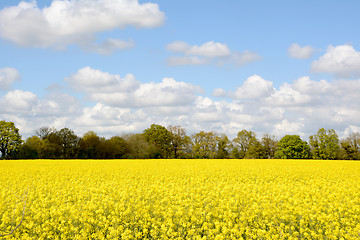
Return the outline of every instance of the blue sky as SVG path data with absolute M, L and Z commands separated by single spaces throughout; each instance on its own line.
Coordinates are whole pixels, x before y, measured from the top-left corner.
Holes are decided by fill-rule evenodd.
M 0 118 L 15 122 L 25 137 L 32 135 L 34 130 L 43 126 L 68 127 L 80 135 L 92 129 L 102 136 L 110 136 L 142 131 L 153 123 L 164 125 L 181 125 L 191 134 L 203 130 L 224 133 L 233 138 L 242 128 L 257 132 L 259 137 L 264 133 L 270 133 L 280 137 L 286 134 L 298 134 L 305 139 L 322 127 L 335 129 L 340 137 L 360 130 L 360 111 L 358 93 L 360 89 L 360 34 L 358 30 L 360 2 L 355 0 L 299 1 L 186 1 L 83 0 L 53 1 L 49 0 L 27 1 L 1 0 L 0 8 Z

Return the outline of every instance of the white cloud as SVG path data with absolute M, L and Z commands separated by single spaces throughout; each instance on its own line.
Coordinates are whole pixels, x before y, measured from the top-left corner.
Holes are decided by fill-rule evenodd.
M 130 25 L 139 28 L 157 27 L 163 24 L 165 17 L 164 13 L 160 11 L 157 4 L 149 3 L 144 3 L 140 4 L 137 0 L 70 0 L 66 1 L 54 0 L 49 7 L 41 9 L 37 6 L 36 1 L 28 2 L 21 2 L 16 6 L 8 7 L 0 10 L 0 36 L 18 45 L 26 47 L 39 47 L 46 48 L 50 47 L 59 48 L 63 48 L 70 44 L 88 44 L 88 39 L 94 39 L 96 33 L 107 31 L 119 28 L 124 28 Z M 107 48 L 106 53 L 109 51 L 109 44 L 111 50 L 125 47 L 124 44 L 116 40 L 108 39 L 102 45 Z
M 310 46 L 306 46 L 302 47 L 300 46 L 296 43 L 295 43 L 291 45 L 290 45 L 288 49 L 288 55 L 293 58 L 302 59 L 306 59 L 311 58 L 315 50 L 314 48 Z
M 134 90 L 138 88 L 141 83 L 135 79 L 135 77 L 131 74 L 127 74 L 124 79 L 119 76 L 121 75 L 107 73 L 100 70 L 89 68 L 91 67 L 85 67 L 80 69 L 74 74 L 70 75 L 70 76 L 64 80 L 69 83 L 71 87 L 78 91 L 82 92 L 91 93 L 104 93 L 125 92 L 129 92 Z
M 295 106 L 300 105 L 311 104 L 311 100 L 312 100 L 310 96 L 302 93 L 294 89 L 292 85 L 285 83 L 282 86 L 266 99 L 266 101 L 270 104 L 274 104 L 280 106 Z
M 247 63 L 248 63 L 260 60 L 262 59 L 262 57 L 256 53 L 246 50 L 243 52 L 234 52 L 230 58 L 229 62 L 234 62 L 232 63 L 236 66 L 241 66 Z
M 334 91 L 335 90 L 333 85 L 329 82 L 325 80 L 315 81 L 311 80 L 310 77 L 306 76 L 305 77 L 301 77 L 294 81 L 293 86 L 294 89 L 302 93 L 314 95 L 324 93 L 328 93 L 328 94 Z
M 222 57 L 229 56 L 231 52 L 227 45 L 222 43 L 211 41 L 205 43 L 199 46 L 197 45 L 191 46 L 184 42 L 180 41 L 175 41 L 175 42 L 168 44 L 166 48 L 169 51 L 178 52 L 182 52 L 186 55 L 193 55 L 207 57 L 211 58 L 218 57 Z
M 7 90 L 10 88 L 11 84 L 15 82 L 16 81 L 20 81 L 21 78 L 19 73 L 16 69 L 6 67 L 8 68 L 1 68 L 0 71 L 0 90 Z
M 215 88 L 212 94 L 212 96 L 217 97 L 226 97 L 227 95 L 226 91 L 225 90 L 220 88 L 216 88 L 216 90 Z
M 242 85 L 237 88 L 235 92 L 231 93 L 230 92 L 231 97 L 236 99 L 257 98 L 263 98 L 268 96 L 274 92 L 275 90 L 271 81 L 264 80 L 264 79 L 257 75 L 253 75 L 248 78 Z
M 345 77 L 360 76 L 360 52 L 356 51 L 353 46 L 349 45 L 340 45 L 335 47 L 329 46 L 326 53 L 317 60 L 312 62 L 311 69 L 313 72 L 317 72 L 330 73 L 336 76 L 341 77 Z
M 142 83 L 136 80 L 134 76 L 128 73 L 124 78 L 120 78 L 120 76 L 93 69 L 89 67 L 85 67 L 69 77 L 65 80 L 76 90 L 85 93 L 92 101 L 105 103 L 112 106 L 123 107 L 138 107 L 161 106 L 173 106 L 193 103 L 197 93 L 202 91 L 201 88 L 185 82 L 178 82 L 171 78 L 163 78 L 160 83 L 151 82 L 149 83 Z
M 16 113 L 31 112 L 33 111 L 33 107 L 37 104 L 38 100 L 36 95 L 30 92 L 26 91 L 19 90 L 15 90 L 7 93 L 1 98 L 0 99 L 0 104 L 2 107 L 0 111 L 0 112 L 5 113 Z
M 185 42 L 181 41 L 176 41 L 174 42 L 173 42 L 167 45 L 166 48 L 168 51 L 177 52 L 181 52 L 185 53 L 187 51 L 191 48 L 191 46 Z
M 176 41 L 167 45 L 166 48 L 168 51 L 181 53 L 185 56 L 172 56 L 167 59 L 167 64 L 172 66 L 183 65 L 201 65 L 210 64 L 214 60 L 218 65 L 222 65 L 226 63 L 230 63 L 236 66 L 240 66 L 250 62 L 256 61 L 261 59 L 261 56 L 253 52 L 247 50 L 243 52 L 232 52 L 227 45 L 219 42 L 210 41 L 205 43 L 201 45 L 194 45 L 192 46 L 185 42 L 181 41 Z
M 203 44 L 199 46 L 195 45 L 190 47 L 190 48 L 185 51 L 185 54 L 190 55 L 195 55 L 213 58 L 216 57 L 225 57 L 230 55 L 230 50 L 226 44 L 224 44 L 217 42 L 210 41 Z
M 114 39 L 110 38 L 99 44 L 98 44 L 91 42 L 87 44 L 82 44 L 84 45 L 82 47 L 86 50 L 91 52 L 95 52 L 104 55 L 109 55 L 116 51 L 116 50 L 120 50 L 134 48 L 135 44 L 133 40 L 126 41 L 118 39 Z
M 210 59 L 204 58 L 200 58 L 196 56 L 173 56 L 166 59 L 167 64 L 171 66 L 191 65 L 205 65 L 210 63 L 211 61 Z
M 191 84 L 177 81 L 171 78 L 165 78 L 158 82 L 143 83 L 135 79 L 131 73 L 122 78 L 118 75 L 86 67 L 68 77 L 66 81 L 70 86 L 86 96 L 92 103 L 85 101 L 84 105 L 75 97 L 58 90 L 46 96 L 41 98 L 30 92 L 19 90 L 10 91 L 0 97 L 0 118 L 15 122 L 21 129 L 23 135 L 28 136 L 36 129 L 43 126 L 54 126 L 59 129 L 67 126 L 80 135 L 89 130 L 95 130 L 99 135 L 108 137 L 123 133 L 140 132 L 154 123 L 164 125 L 180 125 L 186 129 L 189 135 L 201 131 L 214 131 L 227 134 L 232 139 L 239 130 L 246 129 L 254 131 L 259 135 L 268 132 L 279 137 L 289 134 L 296 134 L 305 137 L 315 133 L 320 128 L 334 128 L 340 136 L 359 128 L 358 120 L 360 116 L 360 99 L 358 95 L 360 88 L 360 80 L 338 80 L 330 82 L 325 80 L 315 81 L 306 76 L 297 79 L 291 83 L 285 83 L 279 87 L 275 88 L 273 82 L 264 79 L 257 75 L 251 76 L 233 92 L 215 88 L 213 95 L 220 97 L 227 95 L 228 99 L 216 100 L 205 96 L 200 88 Z
M 286 119 L 285 119 L 280 122 L 275 124 L 271 134 L 273 134 L 277 136 L 284 136 L 288 134 L 291 135 L 299 135 L 302 137 L 304 137 L 303 131 L 304 125 L 303 123 L 296 121 L 298 122 L 291 122 Z

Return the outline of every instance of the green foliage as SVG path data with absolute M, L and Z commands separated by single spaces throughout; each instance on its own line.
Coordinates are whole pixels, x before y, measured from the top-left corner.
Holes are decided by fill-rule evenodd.
M 243 130 L 238 133 L 236 138 L 234 139 L 233 140 L 233 144 L 234 148 L 237 148 L 237 150 L 233 150 L 233 155 L 235 155 L 237 159 L 238 158 L 243 158 L 247 157 L 249 158 L 253 158 L 254 151 L 258 148 L 258 141 L 256 138 L 256 134 L 251 131 Z M 249 148 L 252 148 L 251 153 L 246 154 Z
M 200 159 L 207 158 L 209 159 L 216 158 L 217 142 L 217 137 L 215 133 L 213 132 L 208 132 L 202 131 L 192 136 L 192 150 L 193 158 L 202 158 Z
M 301 138 L 297 135 L 285 135 L 278 143 L 278 147 L 276 152 L 275 153 L 275 158 L 282 159 L 309 159 L 310 157 L 310 148 L 306 141 L 301 140 Z
M 262 158 L 267 159 L 271 159 L 275 157 L 275 153 L 277 149 L 277 146 L 278 142 L 276 139 L 276 137 L 267 133 L 266 135 L 265 133 L 261 141 L 262 149 Z
M 156 150 L 153 144 L 151 144 L 147 141 L 146 140 L 144 135 L 142 134 L 132 134 L 124 136 L 124 137 L 128 147 L 128 155 L 127 157 L 131 159 L 144 159 L 153 158 L 153 154 Z
M 11 158 L 18 151 L 19 151 L 22 141 L 21 136 L 19 133 L 19 129 L 14 126 L 16 125 L 12 122 L 0 121 L 0 146 L 1 158 Z
M 186 156 L 186 151 L 191 143 L 191 139 L 186 134 L 186 130 L 183 128 L 179 126 L 171 126 L 171 125 L 167 128 L 170 133 L 171 138 L 170 139 L 170 143 L 172 151 L 172 156 L 170 157 L 179 158 L 185 158 Z
M 80 138 L 79 143 L 77 157 L 83 159 L 95 159 L 100 158 L 99 154 L 98 153 L 100 149 L 100 145 L 102 140 L 100 138 L 95 132 L 91 131 L 90 131 L 86 133 L 85 133 L 81 139 Z
M 264 158 L 264 153 L 263 148 L 260 142 L 255 138 L 254 138 L 250 141 L 249 148 L 247 150 L 245 154 L 245 158 L 248 159 L 260 159 Z
M 106 159 L 119 159 L 126 158 L 127 156 L 128 150 L 128 146 L 126 142 L 122 137 L 118 136 L 114 136 L 109 139 L 105 140 L 103 138 L 97 150 L 97 158 Z
M 344 159 L 355 160 L 360 160 L 360 133 L 351 133 L 350 136 L 345 139 L 341 141 L 341 146 L 342 154 Z
M 171 133 L 164 127 L 160 125 L 152 124 L 151 126 L 143 131 L 143 134 L 145 138 L 149 143 L 153 144 L 156 150 L 154 156 L 154 158 L 167 158 L 172 155 L 171 154 Z
M 276 158 L 307 159 L 312 157 L 316 159 L 339 159 L 360 160 L 360 133 L 354 133 L 340 141 L 334 129 L 326 130 L 322 128 L 314 135 L 310 136 L 309 143 L 302 141 L 298 135 L 286 135 L 278 142 L 274 135 L 266 134 L 259 141 L 254 132 L 245 130 L 238 132 L 237 137 L 230 141 L 225 134 L 218 135 L 217 133 L 204 131 L 194 134 L 190 137 L 186 135 L 186 130 L 180 126 L 170 126 L 166 128 L 160 125 L 153 124 L 140 134 L 131 134 L 123 136 L 115 136 L 108 139 L 99 136 L 93 131 L 86 132 L 80 139 L 70 128 L 64 128 L 59 131 L 51 127 L 43 127 L 35 131 L 35 136 L 29 137 L 23 144 L 18 130 L 12 122 L 0 121 L 0 150 L 2 158 L 12 158 L 35 159 L 39 158 L 52 159 L 70 159 L 74 158 L 87 159 L 125 159 L 174 158 L 204 158 L 209 159 L 213 158 L 222 159 L 230 158 L 267 159 Z
M 222 136 L 217 137 L 217 151 L 216 158 L 221 159 L 226 159 L 230 157 L 230 153 L 229 152 L 231 148 L 231 143 L 227 136 L 224 134 L 220 135 Z
M 44 158 L 45 155 L 46 145 L 45 141 L 38 137 L 39 136 L 34 136 L 28 138 L 21 147 L 19 154 L 17 156 L 18 158 L 29 159 L 35 159 Z
M 338 159 L 340 155 L 340 148 L 338 136 L 335 131 L 336 130 L 330 129 L 326 130 L 322 128 L 318 130 L 317 134 L 313 135 L 309 137 L 309 141 L 313 158 L 316 159 Z

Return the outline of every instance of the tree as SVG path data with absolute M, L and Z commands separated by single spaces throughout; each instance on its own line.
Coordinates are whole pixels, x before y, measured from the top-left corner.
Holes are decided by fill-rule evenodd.
M 351 133 L 350 136 L 345 139 L 341 141 L 341 148 L 345 159 L 354 160 L 360 160 L 360 133 Z
M 193 158 L 206 158 L 210 159 L 216 157 L 217 143 L 217 137 L 215 133 L 213 132 L 208 132 L 202 131 L 192 136 L 192 150 Z
M 34 131 L 35 135 L 41 139 L 44 140 L 48 137 L 50 133 L 52 133 L 56 131 L 56 129 L 52 127 L 42 127 Z
M 128 148 L 128 158 L 135 159 L 147 159 L 152 157 L 154 155 L 152 155 L 155 150 L 155 146 L 147 141 L 146 140 L 144 135 L 142 134 L 129 134 L 131 135 L 127 135 L 123 136 L 127 144 Z
M 234 148 L 233 150 L 233 154 L 235 158 L 244 158 L 246 155 L 246 153 L 251 146 L 251 145 L 256 144 L 257 144 L 256 134 L 254 132 L 245 130 L 243 130 L 238 133 L 236 138 L 234 139 L 233 140 L 233 144 Z
M 21 145 L 22 141 L 21 136 L 19 133 L 19 129 L 14 126 L 16 125 L 12 122 L 7 122 L 3 120 L 4 121 L 0 121 L 0 146 L 1 158 L 8 158 L 18 151 Z
M 284 159 L 309 159 L 310 157 L 310 148 L 306 141 L 301 140 L 301 138 L 297 135 L 285 135 L 278 143 L 278 147 L 276 152 L 275 153 L 275 158 Z
M 62 153 L 62 149 L 61 140 L 60 136 L 58 135 L 56 130 L 53 131 L 46 136 L 44 140 L 45 144 L 44 158 L 51 159 L 61 158 Z
M 52 128 L 51 132 L 47 133 L 49 134 L 44 135 L 44 140 L 46 144 L 45 157 L 46 158 L 63 158 L 70 159 L 75 157 L 79 139 L 75 133 L 71 130 L 68 128 L 64 128 L 58 131 L 56 129 Z
M 179 126 L 171 126 L 171 125 L 167 127 L 167 128 L 170 133 L 171 137 L 170 139 L 170 143 L 172 150 L 174 159 L 175 158 L 183 157 L 185 156 L 185 152 L 184 152 L 189 145 L 191 141 L 189 137 L 186 134 L 186 130 L 183 128 Z
M 62 149 L 62 158 L 70 159 L 75 157 L 76 152 L 76 148 L 78 144 L 79 140 L 78 136 L 71 130 L 68 128 L 64 128 L 57 132 L 57 133 L 60 138 L 60 142 Z
M 226 159 L 230 157 L 230 156 L 229 152 L 231 147 L 231 143 L 227 136 L 225 134 L 221 134 L 223 135 L 219 136 L 216 138 L 217 142 L 217 151 L 216 158 L 221 159 Z
M 83 136 L 79 141 L 78 158 L 93 159 L 99 158 L 99 154 L 98 153 L 101 142 L 101 139 L 95 132 L 91 131 L 86 132 Z
M 126 142 L 122 137 L 118 136 L 114 136 L 109 139 L 105 140 L 103 138 L 98 148 L 98 152 L 97 156 L 100 158 L 105 159 L 118 159 L 127 158 L 128 152 L 129 154 L 128 146 Z
M 335 131 L 336 130 L 330 129 L 326 130 L 322 128 L 318 130 L 317 134 L 310 136 L 309 139 L 310 146 L 313 158 L 318 159 L 338 159 L 340 151 L 340 148 L 338 136 Z
M 267 133 L 265 133 L 261 141 L 262 149 L 263 153 L 263 157 L 261 158 L 270 159 L 274 158 L 276 150 L 277 150 L 277 146 L 278 140 L 277 142 L 276 137 Z
M 168 158 L 171 154 L 171 133 L 164 127 L 160 125 L 152 124 L 151 126 L 143 131 L 143 134 L 146 140 L 150 143 L 154 145 L 157 151 L 158 152 L 155 152 L 153 157 L 156 158 Z
M 32 136 L 34 137 L 29 137 L 22 145 L 18 157 L 24 159 L 36 159 L 43 158 L 46 149 L 46 145 L 45 141 L 41 139 L 37 136 Z
M 257 138 L 252 138 L 250 142 L 249 147 L 246 152 L 245 154 L 245 158 L 250 159 L 260 159 L 264 158 L 264 153 L 263 148 L 260 142 Z

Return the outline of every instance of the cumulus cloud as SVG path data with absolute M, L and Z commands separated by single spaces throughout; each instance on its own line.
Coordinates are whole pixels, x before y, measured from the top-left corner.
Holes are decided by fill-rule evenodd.
M 264 79 L 257 75 L 253 75 L 248 78 L 242 85 L 237 88 L 235 92 L 230 93 L 231 97 L 235 99 L 257 98 L 263 97 L 261 98 L 263 98 L 268 96 L 274 92 L 275 90 L 271 81 L 264 80 Z
M 108 137 L 123 133 L 140 132 L 154 123 L 164 125 L 180 125 L 188 130 L 188 134 L 204 131 L 214 131 L 227 134 L 231 140 L 242 128 L 257 132 L 259 137 L 264 133 L 270 133 L 280 137 L 286 134 L 298 134 L 304 138 L 315 133 L 320 128 L 334 128 L 340 136 L 360 128 L 358 121 L 360 116 L 358 91 L 360 91 L 360 80 L 340 80 L 330 81 L 324 80 L 316 81 L 307 76 L 301 77 L 289 83 L 284 83 L 278 87 L 274 87 L 273 81 L 268 81 L 257 75 L 250 76 L 234 91 L 226 91 L 222 89 L 215 89 L 213 95 L 221 99 L 213 99 L 205 95 L 199 87 L 170 78 L 164 78 L 158 82 L 141 82 L 129 73 L 123 77 L 117 74 L 108 73 L 100 70 L 84 67 L 65 79 L 68 85 L 82 93 L 90 101 L 83 101 L 60 90 L 54 91 L 42 98 L 28 91 L 18 90 L 9 91 L 0 97 L 0 118 L 15 122 L 21 128 L 22 133 L 28 136 L 32 134 L 33 130 L 43 126 L 53 126 L 59 129 L 65 127 L 71 128 L 78 134 L 82 134 L 89 130 L 94 130 L 100 135 Z
M 172 56 L 167 59 L 167 64 L 172 66 L 181 65 L 200 65 L 209 64 L 214 61 L 216 61 L 218 65 L 222 65 L 225 63 L 231 63 L 237 66 L 243 65 L 243 64 L 259 60 L 261 59 L 261 56 L 253 52 L 247 50 L 243 52 L 232 52 L 227 45 L 219 42 L 210 41 L 202 44 L 203 45 L 189 45 L 188 43 L 181 41 L 176 41 L 167 45 L 166 48 L 169 52 L 182 53 L 184 56 Z
M 134 75 L 128 74 L 123 79 L 119 75 L 103 72 L 89 67 L 85 67 L 69 77 L 65 80 L 76 90 L 82 92 L 88 96 L 92 101 L 105 103 L 112 106 L 123 107 L 139 107 L 162 106 L 173 106 L 193 103 L 197 93 L 202 92 L 201 88 L 185 82 L 179 82 L 171 78 L 163 78 L 160 83 L 151 82 L 149 83 L 142 83 L 135 79 Z
M 0 71 L 0 90 L 8 90 L 12 84 L 13 83 L 17 81 L 20 81 L 21 78 L 19 73 L 17 70 L 17 69 L 6 67 L 8 68 L 1 68 Z
M 335 47 L 330 45 L 328 48 L 326 53 L 317 60 L 313 61 L 311 68 L 312 72 L 317 72 L 328 73 L 333 74 L 338 77 L 354 77 L 352 76 L 360 77 L 360 52 L 356 51 L 353 46 L 349 45 L 340 45 Z
M 53 0 L 50 6 L 40 9 L 37 5 L 36 1 L 28 2 L 21 1 L 17 6 L 8 7 L 0 10 L 0 36 L 18 45 L 26 47 L 39 47 L 46 48 L 50 47 L 59 48 L 63 48 L 70 44 L 88 44 L 88 39 L 94 39 L 96 33 L 117 29 L 122 29 L 130 25 L 139 28 L 157 27 L 163 24 L 166 15 L 160 11 L 157 4 L 149 3 L 140 3 L 136 0 L 71 0 L 65 1 Z M 106 48 L 105 53 L 111 50 L 132 46 L 131 44 L 120 40 L 108 39 L 99 46 L 95 46 L 95 50 L 99 48 Z
M 308 136 L 312 134 L 322 127 L 329 128 L 333 128 L 340 132 L 352 125 L 354 130 L 359 124 L 355 122 L 360 116 L 358 91 L 360 91 L 360 80 L 338 80 L 331 82 L 324 80 L 316 81 L 312 80 L 307 76 L 301 77 L 290 83 L 284 83 L 277 88 L 273 88 L 273 83 L 255 75 L 249 78 L 233 92 L 231 91 L 226 92 L 226 96 L 231 99 L 230 103 L 235 104 L 242 107 L 235 110 L 230 108 L 221 114 L 227 116 L 231 121 L 246 124 L 252 129 L 257 129 L 258 132 L 269 132 L 278 136 L 286 134 L 298 134 L 302 136 Z M 219 89 L 215 89 L 219 95 L 224 96 L 225 90 Z
M 32 112 L 38 100 L 36 95 L 28 91 L 16 90 L 7 93 L 1 98 L 0 99 L 0 104 L 2 107 L 0 111 L 3 113 L 15 113 Z
M 304 125 L 301 121 L 302 120 L 298 121 L 291 122 L 286 119 L 285 119 L 280 122 L 275 124 L 272 133 L 277 136 L 284 136 L 288 134 L 291 135 L 295 135 L 293 134 L 299 135 L 302 137 L 304 137 L 303 131 Z
M 315 50 L 314 48 L 310 46 L 306 46 L 302 47 L 300 46 L 296 43 L 295 43 L 291 45 L 290 45 L 288 49 L 288 54 L 291 58 L 302 59 L 306 59 L 311 58 Z
M 175 42 L 168 44 L 166 48 L 169 51 L 178 52 L 182 52 L 186 55 L 194 55 L 208 57 L 212 58 L 215 57 L 222 57 L 229 56 L 231 52 L 227 45 L 217 42 L 212 41 L 208 42 L 205 43 L 199 46 L 197 45 L 191 46 L 185 42 L 179 41 L 175 41 Z

